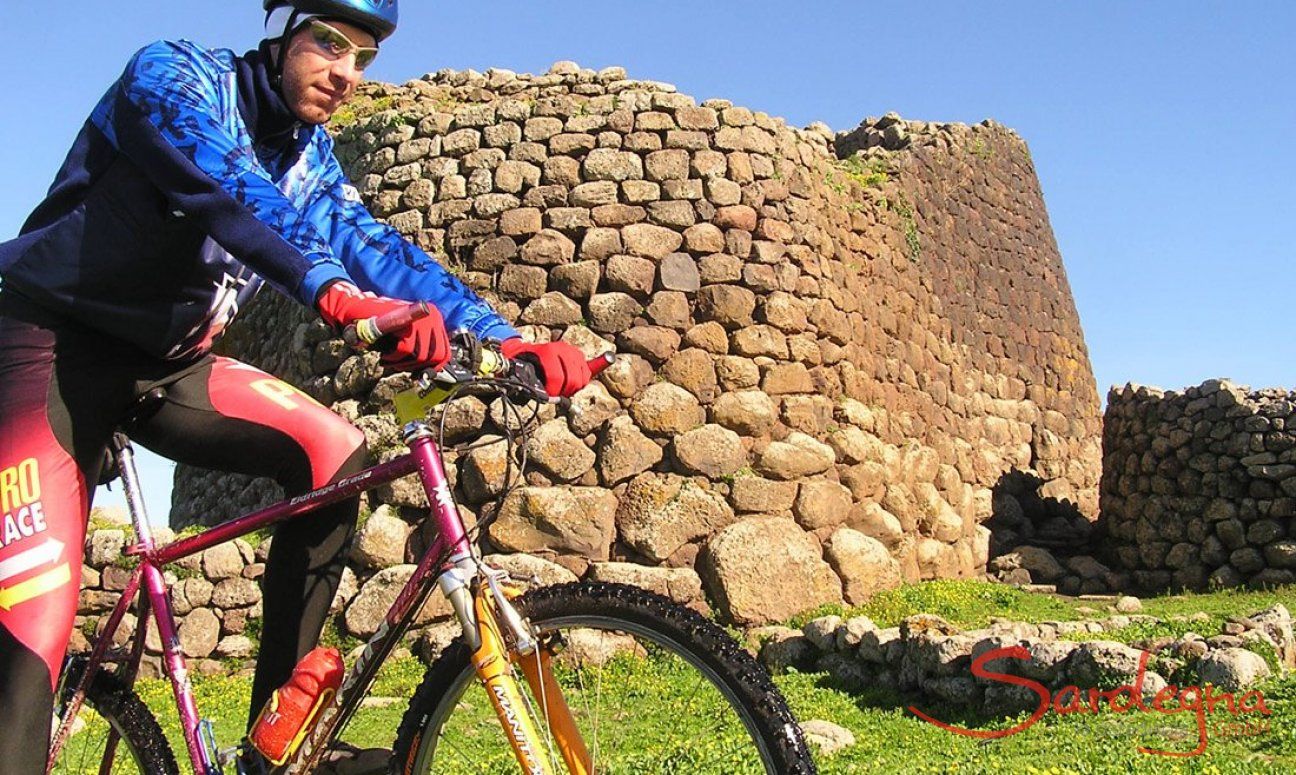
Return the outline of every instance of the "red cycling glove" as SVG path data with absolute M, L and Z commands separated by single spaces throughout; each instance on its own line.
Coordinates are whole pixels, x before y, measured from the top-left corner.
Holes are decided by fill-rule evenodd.
M 430 304 L 430 314 L 416 321 L 404 330 L 380 339 L 379 344 L 392 343 L 383 348 L 382 363 L 394 369 L 407 370 L 424 367 L 439 369 L 450 360 L 450 342 L 441 313 Z M 326 287 L 317 298 L 317 307 L 323 319 L 338 330 L 358 321 L 405 308 L 410 303 L 361 291 L 350 282 L 338 281 Z
M 550 396 L 571 396 L 589 383 L 592 378 L 592 373 L 582 352 L 574 346 L 565 342 L 554 342 L 543 344 L 532 344 L 524 342 L 521 338 L 511 338 L 501 343 L 500 348 L 502 354 L 511 359 L 523 354 L 531 356 L 540 368 L 547 392 Z

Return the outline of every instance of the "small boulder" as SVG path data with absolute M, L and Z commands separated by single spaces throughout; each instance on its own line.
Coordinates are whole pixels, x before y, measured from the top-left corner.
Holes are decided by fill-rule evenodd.
M 1212 684 L 1226 691 L 1236 692 L 1254 684 L 1270 676 L 1271 672 L 1267 663 L 1259 654 L 1242 648 L 1224 648 L 1208 652 L 1197 664 L 1199 679 L 1203 684 Z
M 404 563 L 406 542 L 412 529 L 408 523 L 398 517 L 390 506 L 384 505 L 374 511 L 359 531 L 351 549 L 351 557 L 365 567 L 376 569 Z
M 856 744 L 855 736 L 848 730 L 836 724 L 823 720 L 810 720 L 800 724 L 802 732 L 807 743 L 813 746 L 821 756 L 831 756 L 841 750 Z

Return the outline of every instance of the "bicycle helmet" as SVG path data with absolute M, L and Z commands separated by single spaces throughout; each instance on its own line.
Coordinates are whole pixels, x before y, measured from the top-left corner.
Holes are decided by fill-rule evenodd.
M 394 32 L 398 24 L 398 0 L 264 0 L 263 7 L 268 13 L 278 7 L 291 7 L 299 13 L 338 19 L 352 23 L 371 32 L 377 41 L 382 42 Z

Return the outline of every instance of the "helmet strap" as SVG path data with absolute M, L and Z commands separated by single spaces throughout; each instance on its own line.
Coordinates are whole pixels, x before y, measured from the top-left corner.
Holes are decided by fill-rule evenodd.
M 277 50 L 274 57 L 272 73 L 273 83 L 277 88 L 281 86 L 284 66 L 286 59 L 288 46 L 290 39 L 297 29 L 302 12 L 294 8 L 289 17 L 283 32 L 277 40 Z

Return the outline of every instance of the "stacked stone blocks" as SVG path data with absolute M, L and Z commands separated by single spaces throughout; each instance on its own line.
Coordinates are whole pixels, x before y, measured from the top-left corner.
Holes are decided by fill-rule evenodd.
M 1253 392 L 1226 380 L 1209 380 L 1198 386 L 1177 392 L 1132 385 L 1110 391 L 1104 429 L 1104 470 L 1102 484 L 1102 540 L 1115 566 L 1128 572 L 1138 587 L 1156 590 L 1289 584 L 1296 580 L 1296 411 L 1296 394 L 1279 388 Z
M 543 76 L 444 71 L 401 86 L 368 84 L 352 122 L 337 134 L 337 153 L 371 210 L 441 260 L 532 340 L 563 339 L 592 355 L 614 348 L 623 357 L 561 415 L 544 406 L 528 451 L 534 464 L 526 482 L 499 505 L 509 419 L 501 405 L 464 397 L 445 408 L 447 435 L 455 442 L 486 429 L 485 443 L 449 461 L 454 488 L 469 522 L 490 518 L 488 549 L 543 558 L 580 577 L 620 561 L 698 579 L 726 619 L 750 625 L 777 620 L 824 602 L 857 602 L 903 580 L 979 576 L 987 563 L 993 486 L 1012 470 L 1029 470 L 1044 483 L 1041 490 L 1095 516 L 1098 484 L 1098 404 L 1079 325 L 1025 144 L 1003 127 L 930 124 L 883 117 L 837 137 L 820 124 L 803 130 L 722 100 L 695 101 L 666 84 L 628 80 L 618 67 L 597 72 L 562 63 Z M 243 315 L 223 344 L 224 350 L 293 382 L 362 427 L 377 460 L 401 451 L 390 400 L 409 378 L 383 374 L 375 356 L 351 354 L 305 311 L 267 293 Z M 276 497 L 274 485 L 184 468 L 177 476 L 176 524 L 225 518 Z M 426 544 L 424 494 L 409 481 L 382 489 L 369 505 L 406 524 L 404 560 Z M 366 566 L 357 572 L 362 588 L 384 571 Z M 837 156 L 861 148 L 853 167 Z

